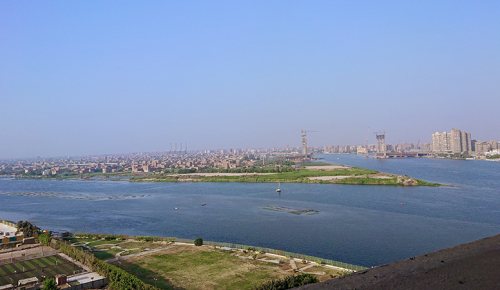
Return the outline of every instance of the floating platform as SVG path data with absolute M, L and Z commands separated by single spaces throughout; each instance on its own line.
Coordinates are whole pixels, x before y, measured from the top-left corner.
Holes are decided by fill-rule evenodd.
M 262 209 L 280 212 L 284 212 L 297 215 L 309 215 L 318 214 L 319 212 L 318 210 L 310 209 L 302 209 L 294 208 L 279 206 L 267 206 Z

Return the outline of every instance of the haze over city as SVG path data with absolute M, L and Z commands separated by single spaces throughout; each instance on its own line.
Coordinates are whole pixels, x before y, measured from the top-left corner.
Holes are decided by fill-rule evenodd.
M 132 1 L 128 0 L 16 1 L 0 1 L 0 290 L 35 290 L 132 289 L 141 290 L 200 289 L 306 290 L 389 289 L 491 290 L 500 288 L 500 241 L 500 1 L 425 0 L 421 1 L 258 0 L 252 1 Z
M 168 150 L 171 143 L 188 143 L 189 149 L 300 146 L 300 129 L 318 130 L 310 136 L 310 145 L 375 143 L 373 131 L 386 130 L 388 142 L 430 142 L 432 132 L 460 128 L 472 133 L 472 138 L 485 140 L 500 139 L 497 114 L 500 103 L 498 84 L 500 77 L 500 5 L 499 1 L 463 2 L 451 1 L 407 3 L 392 1 L 359 3 L 324 1 L 307 2 L 293 1 L 282 2 L 254 1 L 245 3 L 226 1 L 189 3 L 139 2 L 4 2 L 0 6 L 0 158 L 73 155 Z

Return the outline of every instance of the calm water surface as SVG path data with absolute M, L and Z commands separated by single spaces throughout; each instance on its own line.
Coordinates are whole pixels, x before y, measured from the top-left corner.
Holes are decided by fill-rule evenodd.
M 202 183 L 130 183 L 123 181 L 27 180 L 0 179 L 0 218 L 15 220 L 28 219 L 41 226 L 57 230 L 144 235 L 173 236 L 188 238 L 201 237 L 205 239 L 261 246 L 308 254 L 368 266 L 385 263 L 500 233 L 500 162 L 417 159 L 375 160 L 352 155 L 323 155 L 326 161 L 375 169 L 387 172 L 403 174 L 450 185 L 445 187 L 411 187 L 328 185 L 310 184 L 282 184 L 281 197 L 275 191 L 276 184 Z M 319 209 L 319 214 L 301 216 L 265 210 L 266 206 Z

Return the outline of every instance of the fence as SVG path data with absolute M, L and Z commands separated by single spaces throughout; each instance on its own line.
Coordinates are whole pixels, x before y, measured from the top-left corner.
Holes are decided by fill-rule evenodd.
M 0 260 L 0 265 L 8 264 L 22 261 L 45 257 L 54 255 L 58 253 L 56 250 L 47 247 L 43 247 L 43 251 L 41 248 L 37 248 L 31 249 L 33 251 L 27 250 L 17 250 L 19 251 L 14 250 L 9 253 L 2 253 Z
M 209 245 L 223 247 L 238 249 L 242 249 L 246 250 L 250 249 L 283 256 L 316 262 L 321 264 L 325 264 L 347 269 L 354 271 L 358 271 L 366 269 L 366 267 L 351 264 L 333 260 L 316 257 L 302 254 L 289 252 L 281 250 L 273 249 L 262 247 L 251 246 L 239 244 L 231 243 L 218 242 L 208 241 L 204 241 L 204 245 Z M 195 241 L 193 240 L 176 238 L 175 241 L 179 242 L 192 243 Z
M 16 228 L 17 228 L 17 224 L 11 221 L 5 220 L 0 220 L 0 223 L 2 223 L 9 226 Z
M 232 248 L 237 249 L 242 249 L 246 250 L 251 249 L 264 252 L 288 257 L 311 261 L 316 262 L 322 264 L 330 265 L 346 269 L 353 271 L 358 271 L 368 269 L 365 267 L 351 264 L 333 260 L 316 257 L 302 254 L 289 252 L 281 250 L 273 249 L 262 247 L 252 246 L 232 243 L 218 242 L 208 241 L 204 241 L 204 245 L 210 245 L 215 246 Z M 121 238 L 134 238 L 142 240 L 161 241 L 174 241 L 188 243 L 194 243 L 194 240 L 190 239 L 177 238 L 173 237 L 151 237 L 147 236 L 143 237 L 136 237 L 124 235 L 113 235 L 91 234 L 79 233 L 74 235 L 77 236 L 100 238 L 112 237 Z

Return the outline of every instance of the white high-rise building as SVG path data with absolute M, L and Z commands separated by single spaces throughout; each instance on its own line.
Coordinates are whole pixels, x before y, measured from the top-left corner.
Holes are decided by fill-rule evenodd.
M 450 137 L 448 132 L 435 132 L 432 136 L 432 151 L 436 153 L 449 153 L 450 151 Z
M 435 132 L 432 136 L 432 151 L 436 153 L 472 153 L 472 145 L 471 134 L 467 132 L 459 130 L 454 128 L 449 132 Z

